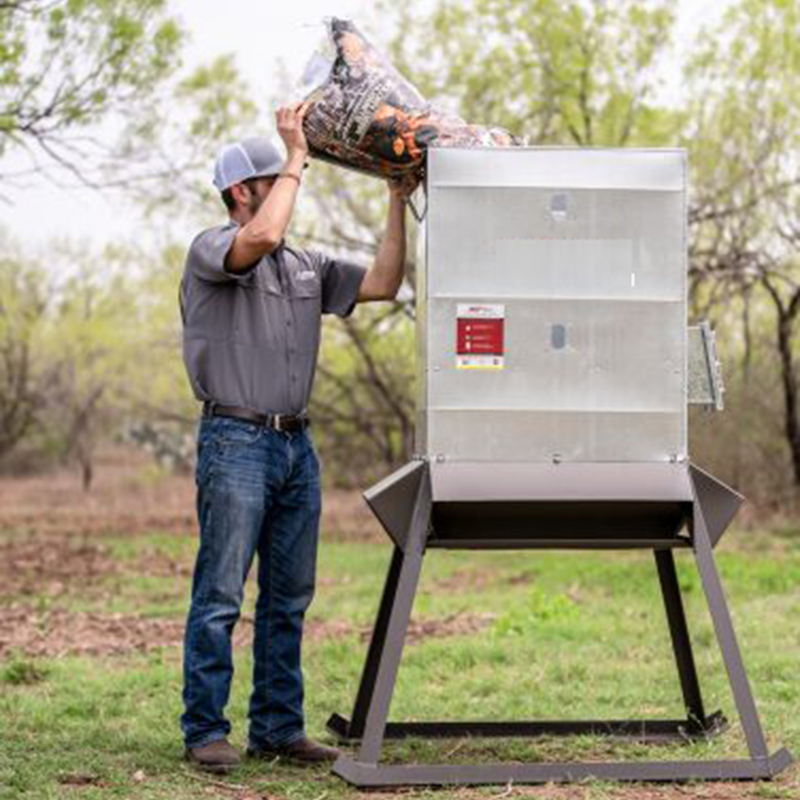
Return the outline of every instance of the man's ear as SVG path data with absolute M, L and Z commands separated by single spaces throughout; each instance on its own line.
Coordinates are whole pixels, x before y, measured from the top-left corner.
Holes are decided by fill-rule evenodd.
M 239 183 L 231 186 L 231 192 L 232 196 L 238 205 L 246 206 L 249 202 L 250 198 L 250 189 L 245 183 Z

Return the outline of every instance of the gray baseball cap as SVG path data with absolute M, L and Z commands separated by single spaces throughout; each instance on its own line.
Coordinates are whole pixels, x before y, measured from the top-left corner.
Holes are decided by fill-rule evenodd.
M 223 191 L 233 185 L 251 178 L 278 175 L 284 166 L 284 158 L 279 150 L 265 137 L 252 137 L 224 146 L 219 153 L 215 165 L 213 183 L 219 191 Z

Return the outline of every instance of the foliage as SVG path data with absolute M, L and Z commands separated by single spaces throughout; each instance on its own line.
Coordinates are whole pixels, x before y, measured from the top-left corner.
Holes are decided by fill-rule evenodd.
M 95 253 L 79 247 L 52 249 L 49 262 L 57 268 L 62 280 L 47 279 L 42 269 L 9 258 L 0 261 L 0 357 L 0 414 L 3 418 L 0 458 L 23 441 L 28 455 L 76 462 L 80 466 L 85 489 L 91 485 L 96 445 L 118 435 L 131 425 L 156 422 L 175 425 L 187 432 L 194 417 L 194 401 L 187 386 L 180 357 L 180 324 L 176 289 L 183 261 L 174 247 L 154 258 L 130 248 L 110 248 Z
M 194 113 L 188 131 L 192 137 L 200 137 L 212 141 L 219 141 L 224 137 L 229 136 L 243 125 L 252 124 L 256 116 L 257 107 L 248 94 L 248 87 L 243 83 L 232 56 L 219 56 L 210 64 L 198 67 L 191 75 L 182 81 L 178 88 L 178 97 L 191 100 Z
M 326 326 L 323 348 L 310 412 L 315 423 L 314 437 L 320 448 L 328 481 L 341 486 L 357 485 L 383 477 L 387 471 L 401 465 L 407 459 L 413 448 L 414 411 L 413 396 L 413 329 L 398 302 L 378 308 L 362 307 L 343 323 Z
M 145 116 L 128 130 L 129 147 L 134 150 L 146 143 L 150 153 L 150 160 L 169 176 L 170 192 L 163 191 L 164 180 L 155 185 L 150 181 L 128 187 L 131 193 L 140 203 L 151 223 L 163 225 L 166 218 L 201 225 L 214 225 L 225 212 L 217 192 L 212 186 L 210 178 L 214 158 L 222 145 L 258 130 L 259 113 L 250 89 L 240 74 L 233 55 L 217 56 L 207 64 L 201 64 L 174 86 L 170 86 L 170 114 Z
M 496 637 L 534 636 L 546 625 L 567 625 L 579 615 L 578 606 L 565 594 L 546 592 L 539 587 L 534 587 L 522 601 L 499 616 L 493 625 L 492 632 Z
M 187 380 L 181 354 L 181 325 L 178 297 L 179 287 L 184 265 L 185 247 L 171 244 L 155 254 L 145 250 L 133 251 L 128 256 L 136 268 L 131 270 L 132 294 L 135 298 L 138 342 L 134 354 L 139 360 L 137 367 L 137 379 L 127 386 L 126 398 L 130 408 L 136 410 L 139 418 L 175 423 L 186 428 L 196 417 L 196 405 Z M 140 359 L 146 353 L 147 359 Z
M 176 21 L 166 14 L 166 0 L 10 0 L 0 3 L 0 157 L 13 146 L 27 150 L 34 169 L 56 165 L 89 182 L 93 176 L 86 160 L 93 156 L 109 157 L 112 147 L 84 135 L 89 127 L 123 110 L 118 119 L 135 118 L 150 102 L 158 85 L 175 69 L 183 35 Z
M 21 266 L 31 255 L 16 253 L 10 241 L 3 243 L 1 301 L 0 336 L 4 358 L 0 380 L 0 412 L 3 416 L 0 456 L 6 468 L 37 467 L 55 459 L 78 462 L 86 489 L 91 484 L 94 455 L 98 443 L 117 436 L 159 433 L 159 453 L 164 439 L 182 442 L 192 430 L 197 408 L 182 367 L 178 287 L 183 269 L 185 245 L 151 243 L 147 252 L 136 242 L 118 244 L 96 251 L 84 245 L 49 245 L 49 270 Z M 66 13 L 57 36 L 88 37 L 86 53 L 69 57 L 60 91 L 69 93 L 73 84 L 84 86 L 84 61 L 103 52 L 114 63 L 92 71 L 90 83 L 112 81 L 106 96 L 89 98 L 69 122 L 57 116 L 62 106 L 52 108 L 53 120 L 40 119 L 44 141 L 54 147 L 67 142 L 72 130 L 100 132 L 103 123 L 125 100 L 127 127 L 122 131 L 112 184 L 127 183 L 126 161 L 150 168 L 162 164 L 171 176 L 172 192 L 165 194 L 146 181 L 126 185 L 148 213 L 163 228 L 166 215 L 213 222 L 223 214 L 222 204 L 209 190 L 209 166 L 222 137 L 240 135 L 252 129 L 257 110 L 231 56 L 222 56 L 188 74 L 176 85 L 165 84 L 177 63 L 183 35 L 166 15 L 164 2 L 117 2 L 51 3 L 57 18 Z M 36 79 L 23 73 L 27 58 L 33 51 L 43 12 L 31 3 L 0 4 L 0 14 L 13 21 L 22 46 L 16 78 L 6 75 L 9 93 L 18 81 L 32 87 Z M 172 99 L 169 119 L 160 121 L 161 88 L 167 89 Z M 62 166 L 79 168 L 81 180 L 93 180 L 82 154 L 79 167 L 66 161 Z M 28 146 L 22 132 L 9 131 L 4 143 Z M 56 53 L 42 80 L 60 66 Z M 175 464 L 186 469 L 185 446 Z M 137 148 L 148 145 L 147 159 L 139 158 Z M 209 214 L 210 201 L 215 204 L 217 214 Z
M 687 69 L 692 101 L 687 139 L 692 155 L 694 198 L 692 213 L 691 278 L 695 304 L 717 319 L 727 332 L 741 341 L 734 376 L 735 396 L 742 401 L 735 438 L 741 445 L 736 461 L 750 454 L 744 439 L 753 423 L 762 426 L 780 418 L 777 434 L 784 445 L 759 464 L 761 469 L 775 468 L 776 462 L 794 485 L 795 494 L 800 491 L 800 258 L 797 254 L 800 243 L 800 179 L 797 174 L 797 154 L 800 149 L 800 4 L 794 0 L 743 0 L 728 11 L 719 27 L 705 33 Z M 753 406 L 765 398 L 767 386 L 780 404 L 754 422 Z
M 41 266 L 27 261 L 6 243 L 7 254 L 0 256 L 0 458 L 10 452 L 17 444 L 34 431 L 40 412 L 45 406 L 56 381 L 57 372 L 42 353 L 47 301 L 47 279 Z
M 54 358 L 61 366 L 60 402 L 57 411 L 58 426 L 52 419 L 50 429 L 61 433 L 60 447 L 64 457 L 76 459 L 82 470 L 84 489 L 91 485 L 93 456 L 99 438 L 118 422 L 127 385 L 134 380 L 139 340 L 135 332 L 138 328 L 135 321 L 136 305 L 131 286 L 122 273 L 107 276 L 79 273 L 62 287 L 54 313 L 50 349 Z
M 458 113 L 471 121 L 497 124 L 528 137 L 532 143 L 588 146 L 659 145 L 673 143 L 681 115 L 655 105 L 659 81 L 658 64 L 668 45 L 675 19 L 675 4 L 667 1 L 606 0 L 476 0 L 469 4 L 440 0 L 428 17 L 407 6 L 395 13 L 400 17 L 398 34 L 392 39 L 391 50 L 397 62 L 430 99 L 457 105 Z
M 49 667 L 23 657 L 15 657 L 5 662 L 0 669 L 0 682 L 15 686 L 31 685 L 39 683 L 46 679 L 51 671 Z

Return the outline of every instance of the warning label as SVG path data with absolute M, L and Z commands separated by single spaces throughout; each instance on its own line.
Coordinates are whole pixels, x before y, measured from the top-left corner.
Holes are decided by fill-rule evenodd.
M 457 304 L 457 334 L 456 367 L 460 369 L 504 369 L 504 328 L 505 306 L 498 304 Z

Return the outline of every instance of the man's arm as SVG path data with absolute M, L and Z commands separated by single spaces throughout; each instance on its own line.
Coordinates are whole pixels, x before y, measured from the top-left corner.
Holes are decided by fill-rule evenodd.
M 396 297 L 403 280 L 406 249 L 405 204 L 406 190 L 396 184 L 390 183 L 390 203 L 386 229 L 378 250 L 374 264 L 364 277 L 359 290 L 357 301 L 362 302 L 380 300 L 390 300 Z
M 308 147 L 302 127 L 306 105 L 299 104 L 291 108 L 280 108 L 276 115 L 278 131 L 286 146 L 288 158 L 281 173 L 292 175 L 296 178 L 282 176 L 278 178 L 253 218 L 240 228 L 225 261 L 226 269 L 236 272 L 245 270 L 265 255 L 273 252 L 283 240 L 293 212 L 308 151 Z

